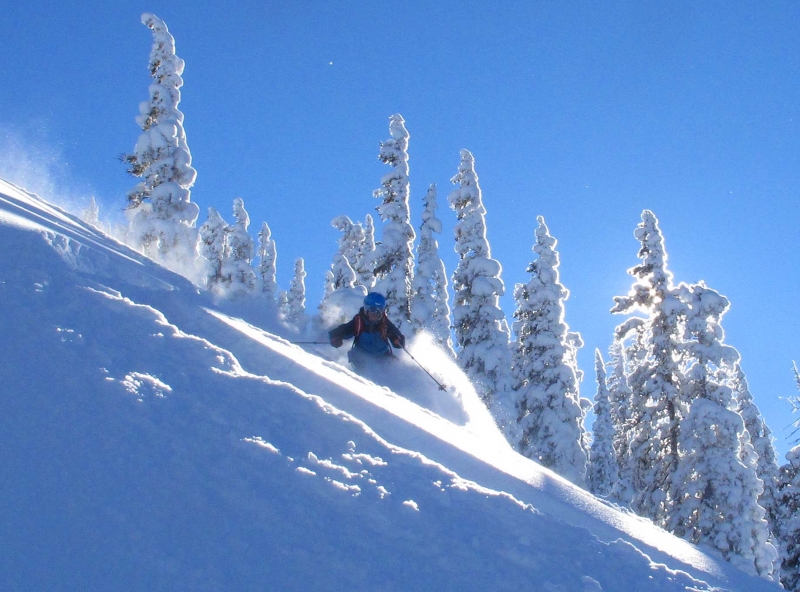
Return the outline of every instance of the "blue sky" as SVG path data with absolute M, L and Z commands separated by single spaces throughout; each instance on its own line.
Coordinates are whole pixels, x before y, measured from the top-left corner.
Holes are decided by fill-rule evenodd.
M 0 174 L 42 192 L 56 191 L 82 208 L 96 195 L 103 215 L 119 217 L 126 192 L 134 183 L 116 157 L 132 149 L 139 134 L 134 118 L 147 94 L 150 33 L 139 21 L 146 10 L 166 20 L 186 65 L 181 108 L 198 178 L 191 197 L 201 208 L 200 224 L 213 205 L 229 220 L 232 198 L 243 197 L 255 233 L 263 220 L 269 223 L 278 247 L 279 283 L 287 288 L 295 257 L 306 259 L 308 303 L 315 307 L 338 237 L 329 220 L 342 213 L 361 221 L 377 204 L 371 194 L 388 168 L 377 160 L 379 142 L 388 137 L 388 116 L 401 112 L 410 133 L 411 212 L 417 227 L 427 185 L 437 182 L 444 232 L 438 242 L 450 274 L 454 268 L 452 213 L 445 204 L 463 147 L 473 151 L 482 188 L 492 255 L 502 263 L 507 292 L 502 303 L 507 315 L 513 313 L 513 284 L 526 281 L 537 214 L 544 216 L 559 245 L 562 281 L 571 291 L 565 319 L 586 340 L 578 361 L 586 374 L 581 394 L 594 397 L 593 350 L 606 351 L 619 318 L 608 314 L 614 296 L 628 292 L 638 246 L 632 234 L 645 207 L 659 217 L 676 282 L 702 280 L 731 299 L 732 307 L 723 323 L 729 343 L 739 349 L 752 391 L 778 441 L 781 457 L 788 448 L 790 406 L 780 398 L 796 394 L 790 360 L 800 360 L 800 331 L 798 262 L 800 170 L 800 7 L 796 3 L 694 2 L 649 3 L 629 2 L 419 2 L 406 5 L 371 2 L 240 2 L 237 8 L 180 1 L 52 3 L 34 0 L 5 7 L 0 30 Z

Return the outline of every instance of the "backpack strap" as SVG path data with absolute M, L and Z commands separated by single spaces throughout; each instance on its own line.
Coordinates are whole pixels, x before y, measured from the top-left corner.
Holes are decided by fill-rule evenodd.
M 363 321 L 359 312 L 354 318 L 354 337 L 352 345 L 352 349 L 356 347 L 357 340 L 363 331 Z
M 362 334 L 363 330 L 363 320 L 360 314 L 357 314 L 354 318 L 355 323 L 354 332 L 354 337 L 356 338 Z
M 379 328 L 380 334 L 383 340 L 386 341 L 388 340 L 388 318 L 384 310 L 380 323 Z

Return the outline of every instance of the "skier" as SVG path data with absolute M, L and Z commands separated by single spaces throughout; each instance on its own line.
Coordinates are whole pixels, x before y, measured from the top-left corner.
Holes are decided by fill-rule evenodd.
M 393 355 L 390 344 L 399 349 L 405 347 L 405 338 L 399 330 L 388 318 L 385 313 L 386 301 L 384 296 L 377 292 L 371 292 L 364 299 L 364 305 L 352 320 L 337 327 L 329 332 L 330 345 L 339 348 L 345 339 L 354 338 L 353 345 L 348 354 L 348 361 L 356 367 L 370 361 L 390 359 Z

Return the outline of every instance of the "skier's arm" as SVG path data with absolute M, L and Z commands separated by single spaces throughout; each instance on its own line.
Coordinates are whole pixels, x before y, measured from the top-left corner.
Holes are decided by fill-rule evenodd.
M 343 340 L 354 337 L 355 333 L 355 318 L 350 321 L 350 322 L 340 325 L 329 332 L 329 340 L 331 345 L 338 348 L 343 344 Z
M 390 342 L 395 348 L 400 349 L 405 347 L 405 337 L 393 323 L 387 319 L 387 336 Z

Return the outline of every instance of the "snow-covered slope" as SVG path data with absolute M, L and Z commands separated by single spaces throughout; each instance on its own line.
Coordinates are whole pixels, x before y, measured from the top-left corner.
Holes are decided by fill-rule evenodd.
M 426 353 L 423 359 L 441 369 L 450 389 L 443 393 L 407 360 L 381 379 L 395 390 L 369 382 L 337 363 L 343 353 L 323 346 L 316 352 L 290 344 L 262 311 L 217 307 L 197 288 L 55 207 L 0 180 L 0 390 L 0 590 L 620 590 L 777 590 L 778 586 L 743 573 L 635 517 L 612 508 L 508 449 L 465 380 Z

